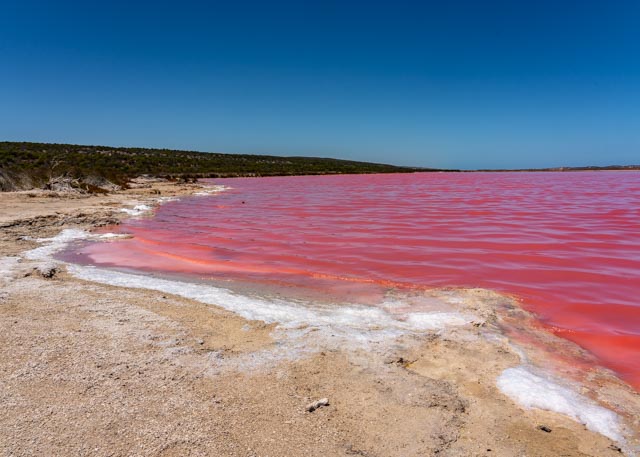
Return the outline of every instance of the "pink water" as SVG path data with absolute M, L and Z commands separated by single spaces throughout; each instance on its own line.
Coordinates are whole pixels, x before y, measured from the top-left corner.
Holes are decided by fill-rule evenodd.
M 353 294 L 363 297 L 385 287 L 410 288 L 449 286 L 484 287 L 516 295 L 552 331 L 583 346 L 634 386 L 640 389 L 640 172 L 580 172 L 572 173 L 451 173 L 255 178 L 215 180 L 233 189 L 214 196 L 187 198 L 160 206 L 153 218 L 131 219 L 117 230 L 132 234 L 134 238 L 116 243 L 96 243 L 83 249 L 93 263 L 98 264 L 186 274 L 223 280 L 248 280 L 260 283 L 323 289 L 329 294 Z

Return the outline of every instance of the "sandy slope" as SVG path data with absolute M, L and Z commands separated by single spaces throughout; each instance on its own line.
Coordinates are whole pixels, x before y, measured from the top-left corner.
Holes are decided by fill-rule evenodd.
M 407 336 L 374 351 L 318 345 L 315 351 L 289 360 L 267 360 L 271 349 L 282 343 L 271 325 L 242 319 L 220 308 L 153 291 L 127 289 L 80 281 L 63 270 L 48 279 L 33 270 L 38 261 L 5 259 L 37 246 L 29 237 L 49 237 L 68 227 L 90 228 L 111 223 L 124 216 L 118 208 L 159 196 L 191 194 L 198 186 L 154 182 L 153 187 L 84 198 L 36 193 L 0 193 L 0 253 L 6 268 L 0 268 L 0 453 L 8 455 L 299 456 L 353 455 L 368 456 L 519 456 L 621 456 L 618 444 L 563 415 L 536 409 L 523 409 L 497 390 L 496 379 L 505 368 L 519 365 L 520 359 L 506 338 L 488 341 L 487 332 L 527 318 L 510 300 L 485 291 L 460 291 L 466 305 L 483 318 L 480 324 L 420 337 Z M 631 432 L 625 450 L 633 452 L 640 401 L 637 394 L 603 373 L 589 380 L 606 392 L 601 399 L 616 405 Z M 331 404 L 309 414 L 304 406 L 324 396 Z

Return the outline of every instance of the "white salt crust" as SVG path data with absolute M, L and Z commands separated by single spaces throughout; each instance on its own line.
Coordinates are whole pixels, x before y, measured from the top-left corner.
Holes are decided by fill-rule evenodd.
M 103 239 L 110 240 L 118 239 L 129 238 L 130 236 L 126 234 L 109 233 L 105 233 L 98 236 L 99 239 Z
M 149 206 L 144 204 L 140 204 L 142 205 L 137 205 L 132 208 L 124 208 L 120 209 L 120 211 L 132 216 L 139 216 L 148 212 L 152 210 L 152 207 Z
M 590 430 L 608 437 L 615 441 L 622 442 L 623 438 L 621 434 L 619 417 L 613 412 L 596 404 L 589 399 L 579 394 L 570 388 L 562 385 L 548 377 L 534 373 L 524 366 L 505 369 L 497 380 L 497 386 L 505 394 L 523 406 L 529 408 L 537 408 L 556 412 L 566 415 L 583 424 Z
M 0 257 L 0 285 L 9 282 L 13 278 L 16 266 L 20 260 L 20 257 L 12 256 L 6 256 L 4 257 Z
M 67 265 L 69 273 L 81 279 L 117 286 L 155 290 L 196 300 L 205 303 L 219 306 L 250 320 L 259 320 L 269 323 L 276 323 L 286 328 L 299 328 L 308 326 L 329 328 L 334 331 L 348 329 L 372 332 L 378 336 L 373 338 L 378 341 L 381 336 L 391 336 L 412 331 L 441 329 L 450 326 L 458 326 L 470 323 L 474 318 L 453 312 L 442 312 L 407 314 L 397 319 L 381 308 L 361 306 L 314 307 L 284 300 L 240 295 L 225 289 L 211 286 L 156 278 L 79 265 Z
M 55 253 L 61 250 L 70 242 L 76 240 L 85 239 L 89 237 L 88 233 L 82 230 L 74 229 L 65 229 L 55 236 L 51 238 L 43 238 L 35 240 L 44 244 L 37 248 L 24 252 L 23 257 L 30 260 L 54 260 L 50 257 Z

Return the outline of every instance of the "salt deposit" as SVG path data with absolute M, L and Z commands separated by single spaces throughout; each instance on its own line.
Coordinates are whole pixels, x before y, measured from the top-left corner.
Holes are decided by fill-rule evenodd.
M 15 269 L 20 259 L 19 257 L 13 256 L 6 256 L 4 257 L 0 257 L 0 285 L 7 282 L 12 279 Z
M 123 208 L 119 211 L 123 212 L 132 216 L 138 216 L 150 211 L 152 209 L 150 206 L 143 204 L 139 205 L 137 205 L 132 208 Z
M 344 332 L 366 332 L 368 341 L 377 341 L 403 333 L 437 329 L 453 326 L 465 325 L 471 321 L 473 317 L 454 312 L 419 313 L 393 316 L 379 308 L 353 305 L 326 307 L 315 307 L 311 304 L 296 303 L 285 300 L 241 295 L 218 287 L 156 278 L 142 275 L 137 275 L 87 266 L 69 265 L 68 270 L 75 276 L 81 279 L 118 286 L 155 290 L 180 296 L 219 306 L 250 320 L 259 320 L 269 323 L 277 323 L 282 327 L 291 329 L 309 326 L 328 329 L 333 334 Z
M 69 242 L 80 239 L 85 239 L 90 236 L 88 233 L 82 230 L 74 229 L 64 229 L 57 235 L 51 238 L 43 238 L 36 240 L 44 245 L 37 248 L 27 251 L 23 253 L 24 258 L 31 260 L 49 260 L 53 254 L 63 249 Z
M 585 425 L 588 429 L 602 434 L 620 443 L 623 439 L 621 435 L 618 416 L 613 412 L 596 404 L 592 401 L 576 392 L 570 388 L 562 385 L 548 377 L 536 374 L 523 366 L 505 369 L 496 382 L 501 391 L 523 406 L 529 408 L 537 408 L 557 412 L 568 416 Z

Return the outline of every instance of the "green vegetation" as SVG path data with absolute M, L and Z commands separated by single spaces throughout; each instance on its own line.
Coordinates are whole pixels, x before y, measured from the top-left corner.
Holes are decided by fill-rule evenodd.
M 161 149 L 132 148 L 16 142 L 0 142 L 0 190 L 11 190 L 18 188 L 41 187 L 51 180 L 62 176 L 83 181 L 101 179 L 124 186 L 132 178 L 142 175 L 149 175 L 177 179 L 212 177 L 331 174 L 364 173 L 388 173 L 426 171 L 431 169 L 402 167 L 380 164 L 323 158 L 299 157 L 286 157 L 255 155 L 210 153 Z

